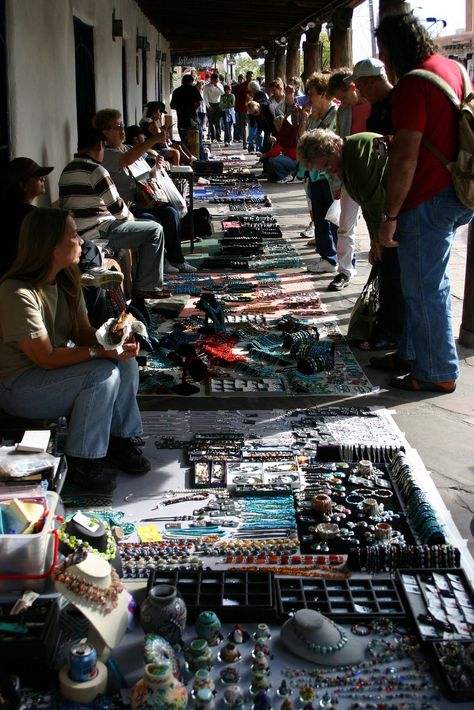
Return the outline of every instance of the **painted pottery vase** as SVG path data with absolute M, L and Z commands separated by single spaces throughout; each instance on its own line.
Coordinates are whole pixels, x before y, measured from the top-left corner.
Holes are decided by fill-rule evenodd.
M 199 690 L 205 688 L 210 689 L 213 694 L 215 693 L 215 684 L 212 678 L 208 669 L 203 668 L 196 671 L 193 682 L 192 687 L 193 695 L 196 696 Z
M 180 679 L 179 665 L 173 648 L 169 642 L 161 636 L 154 634 L 147 634 L 145 638 L 144 651 L 144 656 L 145 664 L 167 662 L 171 664 L 173 674 L 176 678 Z
M 222 683 L 229 685 L 235 685 L 239 682 L 240 678 L 240 673 L 238 669 L 234 666 L 227 666 L 220 671 L 220 679 Z
M 223 697 L 225 705 L 231 710 L 241 710 L 244 706 L 244 695 L 241 689 L 238 685 L 229 685 L 224 691 Z
M 229 642 L 221 648 L 219 655 L 219 660 L 225 663 L 236 663 L 241 659 L 241 654 L 237 647 L 233 643 Z
M 270 630 L 267 624 L 263 623 L 259 623 L 254 634 L 254 639 L 262 639 L 269 640 L 271 637 Z
M 184 655 L 189 671 L 195 673 L 201 669 L 205 669 L 209 670 L 212 666 L 212 651 L 205 639 L 198 639 L 193 640 L 184 650 Z
M 146 633 L 154 633 L 161 636 L 172 644 L 182 645 L 182 634 L 185 628 L 187 615 L 187 611 L 185 603 L 173 585 L 161 584 L 153 587 L 146 598 L 141 605 L 140 610 L 140 616 L 142 627 Z
M 208 688 L 200 688 L 195 696 L 193 700 L 193 705 L 196 710 L 214 710 L 215 704 L 214 693 Z
M 173 676 L 171 666 L 169 662 L 164 662 L 156 664 L 146 664 L 143 678 L 139 680 L 130 693 L 130 702 L 132 710 L 180 710 L 186 707 L 188 699 L 188 695 L 185 686 Z
M 271 705 L 271 698 L 269 694 L 264 690 L 262 690 L 255 694 L 252 710 L 270 710 L 272 706 Z
M 254 655 L 254 662 L 252 666 L 252 670 L 256 671 L 260 671 L 267 672 L 269 668 L 269 663 L 268 656 L 262 651 L 257 651 Z
M 262 690 L 267 690 L 271 685 L 269 680 L 264 672 L 260 671 L 255 671 L 252 675 L 251 683 L 250 688 L 250 692 L 254 695 Z
M 195 628 L 197 636 L 206 640 L 210 645 L 214 645 L 219 642 L 220 638 L 221 623 L 217 615 L 212 611 L 203 611 L 198 616 L 195 623 Z

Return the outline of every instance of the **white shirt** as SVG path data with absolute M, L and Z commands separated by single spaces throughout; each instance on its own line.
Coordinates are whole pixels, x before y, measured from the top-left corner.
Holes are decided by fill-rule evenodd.
M 211 104 L 219 103 L 220 97 L 225 91 L 217 85 L 210 83 L 205 85 L 203 91 L 203 95 L 207 108 Z

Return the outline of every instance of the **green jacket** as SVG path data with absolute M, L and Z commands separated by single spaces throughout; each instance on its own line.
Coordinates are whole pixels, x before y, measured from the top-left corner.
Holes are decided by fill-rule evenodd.
M 364 132 L 352 135 L 346 138 L 342 152 L 343 166 L 342 181 L 350 196 L 361 206 L 363 215 L 368 227 L 371 240 L 376 241 L 385 201 L 385 187 L 387 158 L 380 158 L 373 149 L 373 139 L 380 136 L 375 133 Z

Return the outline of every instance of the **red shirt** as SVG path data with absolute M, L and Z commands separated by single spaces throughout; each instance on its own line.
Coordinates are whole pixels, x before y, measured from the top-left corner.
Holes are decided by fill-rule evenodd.
M 247 113 L 248 87 L 249 81 L 245 81 L 240 84 L 234 87 L 233 93 L 234 93 L 236 98 L 235 105 L 235 111 L 238 113 Z
M 367 120 L 370 115 L 372 106 L 369 102 L 362 98 L 360 102 L 352 106 L 351 135 L 354 134 L 366 131 L 366 124 Z
M 457 115 L 454 106 L 438 87 L 423 78 L 404 76 L 393 90 L 392 109 L 392 119 L 395 132 L 404 129 L 422 132 L 431 143 L 450 161 L 454 156 L 457 148 Z M 422 143 L 419 150 L 417 165 L 412 184 L 401 210 L 407 211 L 428 200 L 446 187 L 451 180 L 450 174 L 445 167 Z M 435 53 L 415 67 L 432 71 L 437 74 L 449 84 L 461 99 L 463 91 L 463 84 L 459 67 L 455 62 Z

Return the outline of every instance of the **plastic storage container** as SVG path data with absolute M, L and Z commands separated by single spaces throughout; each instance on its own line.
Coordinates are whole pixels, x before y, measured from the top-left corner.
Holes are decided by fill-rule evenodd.
M 59 498 L 57 493 L 48 490 L 46 494 L 48 505 L 48 514 L 41 532 L 32 534 L 6 534 L 0 535 L 0 592 L 6 592 L 14 590 L 31 589 L 38 591 L 43 591 L 48 577 L 48 572 L 56 564 L 58 547 L 57 540 L 57 534 L 55 530 L 56 510 Z M 40 577 L 35 579 L 30 577 Z

